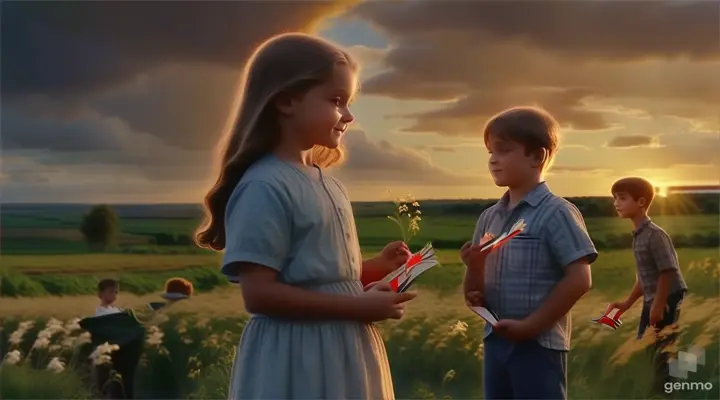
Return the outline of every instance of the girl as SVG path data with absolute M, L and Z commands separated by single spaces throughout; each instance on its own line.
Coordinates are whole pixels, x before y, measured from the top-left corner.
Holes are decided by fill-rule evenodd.
M 354 118 L 348 108 L 355 91 L 358 66 L 347 53 L 320 39 L 300 34 L 287 34 L 273 38 L 261 46 L 249 61 L 239 110 L 223 155 L 221 175 L 206 198 L 208 221 L 195 238 L 200 246 L 224 251 L 222 273 L 240 281 L 245 307 L 252 316 L 244 330 L 234 364 L 229 392 L 230 399 L 318 399 L 390 399 L 394 397 L 388 363 L 382 339 L 372 322 L 402 317 L 405 302 L 416 296 L 408 293 L 396 294 L 383 285 L 376 285 L 364 291 L 360 281 L 362 269 L 381 277 L 406 261 L 410 253 L 404 243 L 392 243 L 374 260 L 362 261 L 350 203 L 343 185 L 322 170 L 341 161 L 340 141 Z

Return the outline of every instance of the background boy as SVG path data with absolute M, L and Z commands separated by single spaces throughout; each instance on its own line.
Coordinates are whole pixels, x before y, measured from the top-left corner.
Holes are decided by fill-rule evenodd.
M 485 326 L 484 388 L 486 399 L 511 398 L 567 398 L 567 353 L 569 349 L 571 332 L 570 309 L 591 287 L 590 265 L 597 257 L 597 252 L 587 232 L 582 215 L 574 205 L 551 192 L 542 177 L 556 153 L 558 124 L 546 111 L 532 107 L 517 107 L 504 111 L 489 120 L 484 131 L 485 144 L 491 154 L 488 166 L 496 185 L 508 188 L 500 200 L 481 214 L 477 223 L 473 240 L 462 247 L 461 256 L 467 267 L 464 285 L 465 300 L 471 305 L 487 304 L 501 318 L 495 327 Z M 526 230 L 490 254 L 479 253 L 477 245 L 486 234 L 500 235 L 519 219 L 525 219 Z
M 633 225 L 633 250 L 636 261 L 636 280 L 626 301 L 612 303 L 610 307 L 625 312 L 642 296 L 644 300 L 638 330 L 638 338 L 642 338 L 648 327 L 652 326 L 657 331 L 677 323 L 680 312 L 680 305 L 687 292 L 687 287 L 680 270 L 676 251 L 668 234 L 648 217 L 648 210 L 655 196 L 654 186 L 648 181 L 638 177 L 630 177 L 619 180 L 613 184 L 611 190 L 614 200 L 614 205 L 619 216 L 631 220 Z M 655 358 L 656 380 L 656 389 L 662 391 L 664 383 L 668 378 L 668 354 L 664 349 L 677 339 L 677 331 L 663 332 L 652 347 L 657 353 Z
M 119 281 L 112 279 L 103 279 L 98 284 L 98 298 L 100 299 L 100 303 L 96 308 L 95 316 L 101 316 L 121 312 L 122 310 L 114 306 L 119 290 Z

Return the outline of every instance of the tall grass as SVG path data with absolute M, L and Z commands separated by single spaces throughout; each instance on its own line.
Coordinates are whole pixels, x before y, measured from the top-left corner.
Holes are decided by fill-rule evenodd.
M 482 398 L 482 323 L 476 318 L 450 314 L 442 316 L 419 316 L 396 322 L 379 324 L 385 338 L 397 398 Z M 201 319 L 196 316 L 179 314 L 170 316 L 148 340 L 135 381 L 136 393 L 139 398 L 180 398 L 203 399 L 226 398 L 235 349 L 246 318 Z M 569 357 L 569 393 L 571 398 L 650 398 L 651 364 L 644 347 L 646 343 L 635 340 L 633 330 L 608 333 L 590 325 L 582 325 L 576 330 L 573 348 Z M 46 370 L 43 362 L 32 362 L 22 365 L 7 365 L 4 361 L 0 375 L 0 398 L 89 398 L 93 392 L 85 388 L 84 369 L 75 366 L 56 373 Z M 706 361 L 689 379 L 695 382 L 710 382 L 714 390 L 679 391 L 671 394 L 677 398 L 706 399 L 719 398 L 717 325 L 707 318 L 716 315 L 712 307 L 691 304 L 695 307 L 682 331 L 679 350 L 698 344 L 706 349 Z M 33 342 L 33 332 L 28 332 L 20 347 L 24 356 Z M 57 349 L 47 351 L 44 358 L 65 354 Z M 16 329 L 19 321 L 12 321 L 5 326 L 8 331 Z M 58 335 L 53 343 L 60 343 L 64 336 Z
M 418 298 L 409 304 L 405 319 L 378 324 L 386 341 L 397 398 L 482 398 L 482 322 L 465 308 L 458 287 L 462 269 L 452 265 L 452 254 L 441 256 L 446 265 L 421 278 Z M 172 307 L 153 340 L 148 340 L 136 378 L 136 393 L 139 398 L 181 398 L 204 399 L 225 398 L 235 349 L 246 320 L 241 299 L 235 287 L 217 291 L 200 293 L 191 300 Z M 573 338 L 569 361 L 569 394 L 571 398 L 648 398 L 652 372 L 645 342 L 634 339 L 640 310 L 637 305 L 623 316 L 623 325 L 618 331 L 606 331 L 589 321 L 603 311 L 607 301 L 619 299 L 626 295 L 634 277 L 632 261 L 626 253 L 602 253 L 605 263 L 594 266 L 594 289 L 573 308 Z M 0 367 L 0 398 L 91 398 L 94 394 L 85 359 L 91 349 L 69 352 L 62 344 L 67 334 L 59 333 L 40 351 L 31 349 L 49 316 L 79 317 L 81 307 L 93 308 L 96 300 L 89 296 L 73 298 L 51 298 L 3 299 L 3 306 L 11 310 L 25 309 L 25 304 L 43 304 L 36 311 L 41 317 L 23 334 L 22 341 L 11 343 L 12 335 L 24 318 L 23 314 L 9 313 L 0 332 L 0 353 L 4 359 Z M 711 249 L 704 253 L 680 253 L 684 263 L 683 271 L 691 293 L 684 303 L 680 320 L 681 331 L 678 345 L 672 352 L 698 346 L 705 349 L 705 363 L 692 372 L 685 382 L 710 383 L 712 390 L 681 388 L 668 394 L 675 398 L 702 399 L 720 398 L 719 363 L 720 304 L 718 297 L 717 279 L 720 266 Z M 47 371 L 48 360 L 57 357 L 68 366 L 61 372 Z M 8 353 L 17 349 L 26 363 L 8 363 Z M 153 299 L 122 294 L 130 304 L 138 305 Z M 691 261 L 686 258 L 694 255 L 708 256 Z

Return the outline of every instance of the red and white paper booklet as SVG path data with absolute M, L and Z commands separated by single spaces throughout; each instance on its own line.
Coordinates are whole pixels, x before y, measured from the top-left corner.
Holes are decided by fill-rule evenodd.
M 483 252 L 488 251 L 492 251 L 500 247 L 515 236 L 523 232 L 527 225 L 523 219 L 520 219 L 506 232 L 494 238 L 488 242 L 482 245 L 480 251 Z
M 492 326 L 496 325 L 499 319 L 497 315 L 489 308 L 480 306 L 468 306 L 472 311 L 481 317 Z
M 597 318 L 592 319 L 592 321 L 598 324 L 611 329 L 615 330 L 623 324 L 619 317 L 624 313 L 617 308 L 612 308 L 608 307 L 603 315 Z
M 381 282 L 389 285 L 394 290 L 399 293 L 407 290 L 412 282 L 423 273 L 435 266 L 438 265 L 436 254 L 430 242 L 422 250 L 412 255 L 406 263 L 386 276 Z

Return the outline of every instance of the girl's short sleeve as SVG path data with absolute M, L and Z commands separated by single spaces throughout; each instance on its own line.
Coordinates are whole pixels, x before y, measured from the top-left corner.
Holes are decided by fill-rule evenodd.
M 262 265 L 280 272 L 290 249 L 291 219 L 289 199 L 283 192 L 270 183 L 261 181 L 242 182 L 235 190 L 228 203 L 226 210 L 225 226 L 226 232 L 226 245 L 223 263 L 222 272 L 232 280 L 238 276 L 238 271 L 236 267 L 230 267 L 231 263 L 244 262 Z

